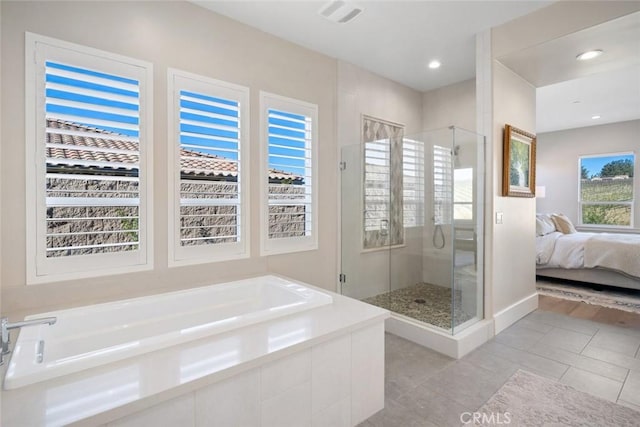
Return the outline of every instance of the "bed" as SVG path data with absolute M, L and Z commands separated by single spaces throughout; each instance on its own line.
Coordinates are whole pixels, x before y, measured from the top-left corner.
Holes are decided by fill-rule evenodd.
M 640 234 L 601 233 L 577 232 L 571 225 L 570 229 L 556 226 L 553 222 L 540 225 L 541 213 L 537 218 L 536 257 L 536 275 L 540 276 L 564 279 L 640 290 Z M 566 233 L 556 230 L 562 228 Z

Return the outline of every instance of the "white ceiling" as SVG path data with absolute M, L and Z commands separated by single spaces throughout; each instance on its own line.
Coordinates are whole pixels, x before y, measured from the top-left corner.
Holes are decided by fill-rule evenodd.
M 548 1 L 386 1 L 363 0 L 352 2 L 346 1 L 365 9 L 357 18 L 346 24 L 334 23 L 320 16 L 318 12 L 329 1 L 192 1 L 208 9 L 308 48 L 351 63 L 420 91 L 425 91 L 473 78 L 475 74 L 475 36 L 478 32 L 504 23 L 552 3 Z M 441 68 L 431 71 L 426 65 L 435 58 L 442 62 Z
M 640 119 L 640 66 L 632 66 L 608 72 L 595 74 L 589 76 L 544 86 L 537 89 L 536 128 L 537 133 L 584 127 L 637 119 Z M 597 115 L 601 117 L 597 119 L 591 119 Z
M 294 0 L 284 1 L 263 0 L 221 1 L 191 0 L 196 4 L 276 36 L 308 48 L 351 63 L 420 91 L 426 91 L 473 78 L 475 74 L 475 35 L 480 31 L 499 25 L 548 5 L 552 1 L 399 1 L 362 0 L 346 3 L 365 9 L 357 18 L 346 24 L 334 23 L 320 16 L 319 12 L 329 1 Z M 537 87 L 537 133 L 546 132 L 640 118 L 640 12 L 501 57 L 500 61 Z M 594 48 L 605 49 L 605 54 L 593 61 L 581 62 L 574 60 L 577 53 Z M 443 67 L 431 71 L 426 65 L 433 59 L 441 60 Z M 592 115 L 601 115 L 601 120 L 591 120 Z
M 536 132 L 539 133 L 604 124 L 636 119 L 640 119 L 640 11 L 513 53 L 498 59 L 504 64 L 538 88 L 537 95 Z M 604 51 L 603 55 L 588 61 L 576 61 L 576 55 L 591 49 L 600 49 Z M 592 119 L 596 115 L 601 118 Z

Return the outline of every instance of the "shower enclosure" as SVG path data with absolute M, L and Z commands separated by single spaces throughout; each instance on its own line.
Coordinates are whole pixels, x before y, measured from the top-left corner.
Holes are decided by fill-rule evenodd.
M 483 318 L 483 285 L 484 137 L 463 129 L 450 127 L 407 136 L 402 134 L 402 128 L 389 124 L 370 124 L 365 116 L 363 120 L 363 140 L 359 143 L 343 147 L 341 155 L 341 290 L 343 294 L 391 310 L 395 318 L 408 322 L 416 322 L 453 335 Z

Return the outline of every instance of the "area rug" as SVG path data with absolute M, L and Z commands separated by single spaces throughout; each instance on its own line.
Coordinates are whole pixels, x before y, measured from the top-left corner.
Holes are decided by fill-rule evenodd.
M 640 313 L 640 291 L 634 291 L 624 292 L 612 290 L 598 291 L 584 287 L 561 284 L 557 284 L 546 282 L 537 282 L 536 286 L 539 294 L 559 298 L 582 302 L 636 313 Z
M 482 422 L 476 423 L 472 422 L 464 425 L 491 426 L 501 425 L 529 427 L 541 426 L 550 427 L 560 426 L 637 427 L 640 422 L 640 412 L 594 396 L 578 391 L 569 386 L 550 379 L 544 378 L 526 371 L 518 370 L 483 406 L 475 412 L 481 415 L 475 417 Z

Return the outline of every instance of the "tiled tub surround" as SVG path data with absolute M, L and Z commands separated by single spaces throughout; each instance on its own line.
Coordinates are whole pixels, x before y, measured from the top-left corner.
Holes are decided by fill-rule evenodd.
M 348 426 L 355 425 L 381 409 L 384 401 L 384 320 L 390 315 L 387 311 L 340 295 L 317 289 L 333 297 L 332 303 L 132 357 L 5 392 L 2 401 L 2 426 L 42 425 L 158 425 L 157 420 L 162 420 L 162 425 L 198 426 L 221 425 L 291 426 Z

